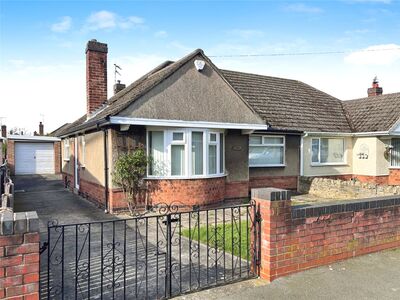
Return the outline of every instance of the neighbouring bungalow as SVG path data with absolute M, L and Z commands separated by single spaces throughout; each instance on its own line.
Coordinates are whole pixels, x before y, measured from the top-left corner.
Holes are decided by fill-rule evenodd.
M 399 166 L 399 143 L 394 138 L 400 113 L 400 94 L 380 96 L 346 102 L 340 100 L 299 81 L 218 69 L 200 48 L 176 62 L 166 61 L 128 86 L 118 83 L 114 85 L 114 96 L 107 98 L 107 58 L 108 48 L 106 44 L 91 40 L 86 46 L 86 66 L 87 90 L 86 113 L 76 121 L 59 129 L 56 135 L 62 137 L 62 170 L 66 186 L 108 210 L 113 211 L 126 207 L 121 189 L 113 184 L 112 175 L 114 163 L 121 153 L 143 146 L 152 160 L 146 179 L 148 184 L 147 197 L 151 204 L 180 202 L 190 205 L 205 205 L 217 203 L 227 199 L 248 197 L 250 188 L 271 186 L 296 190 L 300 176 L 344 176 L 350 178 L 356 175 L 361 179 L 374 178 L 385 175 L 388 183 L 398 183 L 390 179 L 389 160 L 393 167 Z M 368 103 L 382 101 L 383 105 L 393 106 L 383 111 L 392 114 L 391 123 L 382 121 L 378 129 L 367 127 L 377 122 L 364 123 L 366 117 L 360 113 L 360 107 L 369 107 Z M 374 119 L 385 118 L 379 104 L 373 104 L 378 108 Z M 364 114 L 368 116 L 372 109 L 365 109 Z M 369 157 L 362 161 L 360 152 Z M 382 157 L 386 163 L 382 167 Z

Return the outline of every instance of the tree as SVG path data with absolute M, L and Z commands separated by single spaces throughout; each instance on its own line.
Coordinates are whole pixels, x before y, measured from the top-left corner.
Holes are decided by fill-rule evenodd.
M 133 214 L 136 209 L 137 205 L 139 199 L 144 186 L 145 186 L 144 179 L 149 161 L 145 151 L 142 147 L 135 150 L 121 155 L 120 155 L 116 161 L 114 170 L 113 175 L 113 181 L 116 185 L 120 186 L 123 190 L 124 196 L 127 202 L 130 213 Z

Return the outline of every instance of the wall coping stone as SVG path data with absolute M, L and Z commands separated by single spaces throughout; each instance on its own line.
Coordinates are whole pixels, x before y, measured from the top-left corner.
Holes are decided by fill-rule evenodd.
M 35 211 L 14 213 L 10 211 L 7 210 L 0 212 L 0 235 L 6 235 L 21 234 L 26 233 L 39 232 L 39 219 L 37 214 Z
M 353 200 L 347 201 L 345 200 L 319 204 L 307 205 L 292 206 L 292 219 L 304 218 L 313 217 L 318 217 L 324 215 L 337 213 L 350 212 L 355 212 L 364 210 L 380 208 L 400 205 L 400 195 L 394 196 L 386 196 Z
M 261 200 L 276 201 L 280 201 L 291 200 L 291 191 L 283 189 L 275 188 L 270 188 L 257 188 L 251 189 L 251 199 L 257 198 L 257 199 Z

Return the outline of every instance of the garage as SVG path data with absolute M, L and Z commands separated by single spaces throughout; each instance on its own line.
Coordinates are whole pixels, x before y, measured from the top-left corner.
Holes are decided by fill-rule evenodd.
M 55 137 L 47 136 L 8 135 L 7 138 L 6 156 L 11 175 L 57 174 L 59 174 L 61 169 L 61 158 L 60 139 Z
M 32 174 L 55 174 L 54 159 L 54 147 L 53 143 L 35 143 L 15 142 L 15 175 Z

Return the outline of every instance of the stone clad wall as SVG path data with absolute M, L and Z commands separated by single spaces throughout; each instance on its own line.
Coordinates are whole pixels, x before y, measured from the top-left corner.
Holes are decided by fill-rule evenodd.
M 299 192 L 307 193 L 324 198 L 335 198 L 340 199 L 363 198 L 379 196 L 400 195 L 400 185 L 383 185 L 379 184 L 362 182 L 357 180 L 345 180 L 313 177 L 301 177 L 299 183 Z
M 271 281 L 279 277 L 311 268 L 332 263 L 344 259 L 395 247 L 400 247 L 400 196 L 395 196 L 349 201 L 338 204 L 319 205 L 304 207 L 292 207 L 289 192 L 284 190 L 272 189 L 252 189 L 252 196 L 261 217 L 261 263 L 259 269 L 260 277 Z

